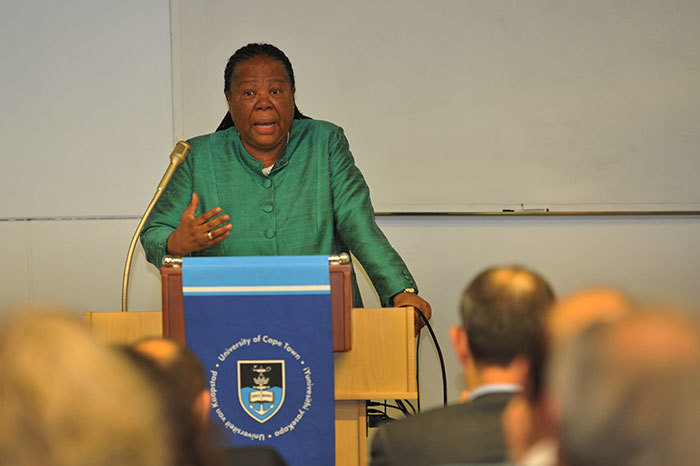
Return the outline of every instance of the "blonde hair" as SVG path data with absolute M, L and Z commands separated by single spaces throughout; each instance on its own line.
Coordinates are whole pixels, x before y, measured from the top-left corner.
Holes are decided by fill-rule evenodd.
M 0 463 L 16 466 L 34 465 L 51 466 L 96 466 L 129 465 L 158 466 L 169 464 L 168 452 L 160 406 L 155 391 L 126 358 L 114 350 L 96 342 L 80 322 L 66 315 L 54 312 L 26 313 L 12 317 L 0 327 Z

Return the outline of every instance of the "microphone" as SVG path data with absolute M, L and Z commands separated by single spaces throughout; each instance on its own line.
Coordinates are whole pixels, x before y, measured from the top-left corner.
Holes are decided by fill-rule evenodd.
M 184 141 L 178 141 L 170 155 L 170 163 L 157 188 L 157 192 L 162 192 L 168 185 L 177 167 L 183 163 L 189 152 L 191 147 L 190 144 Z
M 185 160 L 191 148 L 190 144 L 184 141 L 178 141 L 170 155 L 170 163 L 157 187 L 156 191 L 139 223 L 133 236 L 130 245 L 127 255 L 123 276 L 121 303 L 121 312 L 127 312 L 128 284 L 131 264 L 135 247 L 141 232 L 155 205 L 169 183 L 176 170 Z

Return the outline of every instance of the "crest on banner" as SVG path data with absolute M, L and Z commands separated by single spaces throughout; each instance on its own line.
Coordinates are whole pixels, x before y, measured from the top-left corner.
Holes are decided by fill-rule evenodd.
M 238 395 L 241 406 L 246 413 L 258 422 L 263 423 L 272 418 L 279 410 L 284 402 L 285 394 L 285 360 L 238 360 Z

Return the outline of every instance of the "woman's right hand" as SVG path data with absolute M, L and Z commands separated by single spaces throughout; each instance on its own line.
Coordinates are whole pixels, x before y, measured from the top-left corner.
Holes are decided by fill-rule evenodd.
M 191 202 L 183 212 L 179 225 L 168 238 L 166 249 L 168 254 L 175 256 L 183 257 L 192 252 L 202 250 L 212 246 L 222 241 L 229 236 L 232 227 L 231 223 L 223 224 L 231 218 L 227 214 L 219 215 L 223 210 L 219 207 L 212 209 L 195 218 L 195 215 L 198 204 L 198 195 L 193 193 Z

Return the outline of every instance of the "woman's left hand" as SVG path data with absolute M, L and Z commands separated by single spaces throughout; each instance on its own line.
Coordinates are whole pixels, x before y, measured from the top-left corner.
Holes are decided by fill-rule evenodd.
M 393 303 L 395 307 L 405 307 L 409 306 L 421 311 L 428 321 L 432 315 L 432 310 L 430 304 L 415 293 L 405 292 L 399 293 L 393 297 Z M 415 323 L 415 334 L 417 335 L 419 330 L 424 326 L 424 323 L 416 311 L 414 315 Z

